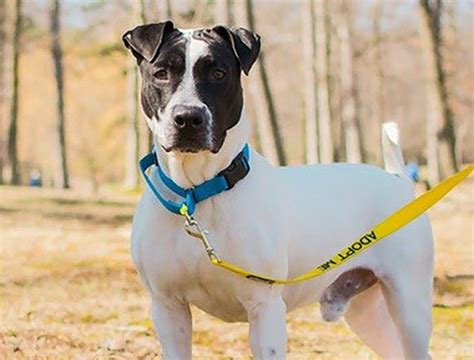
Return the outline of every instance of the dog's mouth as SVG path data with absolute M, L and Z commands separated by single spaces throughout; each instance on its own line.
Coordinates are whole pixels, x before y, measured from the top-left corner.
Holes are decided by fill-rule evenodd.
M 198 132 L 189 134 L 185 133 L 177 133 L 174 131 L 166 134 L 162 139 L 157 139 L 163 141 L 158 141 L 161 147 L 165 153 L 182 153 L 195 154 L 203 152 L 210 152 L 214 154 L 218 153 L 222 145 L 222 141 L 217 140 L 216 135 L 208 132 Z
M 166 146 L 162 144 L 161 143 L 161 148 L 167 153 L 175 152 L 184 153 L 196 154 L 202 152 L 209 151 L 213 153 L 217 153 L 219 151 L 212 148 L 205 146 L 200 146 L 180 145 L 176 145 Z
M 173 152 L 174 151 L 184 153 L 197 153 L 203 150 L 205 149 L 200 149 L 188 147 L 179 147 L 173 146 L 167 147 L 163 145 L 161 145 L 162 149 L 167 153 Z

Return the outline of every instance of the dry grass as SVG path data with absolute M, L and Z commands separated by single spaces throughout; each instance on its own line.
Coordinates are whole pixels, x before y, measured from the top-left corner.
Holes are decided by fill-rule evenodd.
M 101 197 L 83 197 L 71 192 L 2 187 L 0 191 L 0 259 L 1 263 L 0 290 L 0 354 L 3 359 L 37 359 L 149 359 L 159 357 L 160 353 L 148 315 L 149 309 L 148 299 L 139 282 L 130 260 L 128 247 L 131 216 L 137 196 L 113 194 Z M 474 200 L 472 182 L 458 189 L 431 212 L 437 239 L 437 289 L 434 312 L 434 333 L 430 349 L 435 359 L 449 359 L 468 358 L 474 355 L 473 248 Z M 376 357 L 341 323 L 327 324 L 320 321 L 318 306 L 314 305 L 291 313 L 288 317 L 290 359 L 329 359 L 344 358 L 371 359 Z M 243 324 L 226 324 L 193 308 L 194 318 L 193 352 L 196 358 L 249 358 L 250 352 L 247 343 L 247 326 Z

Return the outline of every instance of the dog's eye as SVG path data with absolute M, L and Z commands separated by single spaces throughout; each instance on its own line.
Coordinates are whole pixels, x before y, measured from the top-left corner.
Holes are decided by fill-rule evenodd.
M 168 74 L 167 70 L 163 69 L 160 69 L 156 72 L 155 72 L 154 76 L 156 79 L 165 81 L 168 80 Z
M 211 75 L 211 79 L 214 81 L 219 81 L 223 79 L 225 77 L 226 73 L 221 69 L 216 69 L 212 71 Z

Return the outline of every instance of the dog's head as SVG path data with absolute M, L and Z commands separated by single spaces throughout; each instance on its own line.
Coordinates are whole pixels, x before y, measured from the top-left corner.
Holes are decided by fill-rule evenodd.
M 216 154 L 224 143 L 227 131 L 239 122 L 243 106 L 243 98 L 240 76 L 242 71 L 247 74 L 257 58 L 260 48 L 259 36 L 242 28 L 228 28 L 224 26 L 203 29 L 182 31 L 174 27 L 171 21 L 138 26 L 123 35 L 124 44 L 136 58 L 142 76 L 141 97 L 142 107 L 148 118 L 148 123 L 156 139 L 165 151 L 191 152 L 210 151 Z

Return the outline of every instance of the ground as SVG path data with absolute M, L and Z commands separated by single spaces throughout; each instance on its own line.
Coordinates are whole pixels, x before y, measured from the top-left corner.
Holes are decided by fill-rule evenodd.
M 61 191 L 6 187 L 0 187 L 0 319 L 0 358 L 5 359 L 150 359 L 160 357 L 160 351 L 149 317 L 149 302 L 131 262 L 129 251 L 129 238 L 132 213 L 138 197 L 134 194 L 105 193 L 98 196 L 83 196 L 71 191 Z M 470 180 L 455 190 L 430 212 L 436 236 L 436 288 L 434 312 L 434 331 L 431 343 L 431 352 L 434 359 L 468 359 L 474 355 L 474 253 L 473 249 L 474 199 L 474 181 Z M 375 355 L 354 336 L 342 321 L 332 324 L 322 323 L 317 305 L 303 308 L 288 315 L 289 359 L 376 359 Z M 238 359 L 250 357 L 246 324 L 227 324 L 194 308 L 193 353 L 197 359 Z

